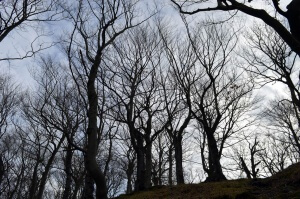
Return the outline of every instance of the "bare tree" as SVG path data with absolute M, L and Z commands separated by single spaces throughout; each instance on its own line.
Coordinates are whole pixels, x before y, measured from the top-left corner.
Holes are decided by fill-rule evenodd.
M 258 173 L 259 171 L 258 167 L 261 162 L 262 161 L 257 161 L 258 158 L 257 157 L 259 152 L 263 150 L 260 146 L 257 137 L 255 137 L 254 140 L 254 142 L 252 143 L 246 139 L 248 145 L 248 149 L 250 153 L 250 169 L 249 169 L 245 160 L 245 154 L 242 154 L 238 153 L 237 155 L 239 159 L 241 168 L 246 174 L 248 179 L 252 179 L 251 178 L 255 179 L 258 177 Z
M 129 194 L 133 192 L 133 188 L 134 180 L 135 177 L 134 174 L 136 167 L 136 154 L 131 143 L 130 139 L 130 135 L 125 125 L 120 125 L 121 128 L 122 126 L 122 132 L 124 133 L 118 133 L 119 138 L 117 142 L 118 147 L 121 149 L 117 150 L 118 156 L 117 154 L 118 158 L 117 163 L 118 161 L 120 166 L 121 164 L 121 168 L 126 174 L 127 181 L 126 184 L 127 184 L 126 189 L 126 194 Z
M 261 147 L 262 149 L 258 154 L 260 158 L 261 162 L 261 167 L 264 172 L 264 175 L 267 176 L 273 175 L 279 172 L 284 170 L 287 166 L 293 163 L 295 163 L 299 160 L 299 156 L 296 152 L 296 157 L 295 154 L 291 149 L 291 148 L 288 142 L 284 142 L 284 140 L 281 140 L 277 137 L 271 134 L 267 134 L 267 137 L 262 141 L 261 142 Z
M 249 32 L 248 39 L 250 48 L 246 49 L 243 57 L 246 61 L 247 65 L 245 67 L 261 86 L 270 83 L 279 83 L 285 86 L 288 92 L 286 97 L 277 97 L 278 99 L 271 101 L 269 106 L 263 112 L 261 116 L 267 120 L 268 128 L 280 132 L 282 135 L 276 134 L 280 137 L 283 135 L 288 139 L 283 140 L 290 140 L 290 143 L 295 147 L 296 151 L 299 151 L 299 135 L 298 128 L 300 121 L 299 113 L 300 97 L 299 87 L 298 85 L 299 79 L 295 73 L 297 60 L 297 54 L 293 53 L 289 46 L 280 38 L 278 34 L 273 32 L 268 27 L 262 26 L 257 26 L 252 29 L 252 34 Z
M 83 104 L 74 84 L 70 76 L 66 71 L 67 67 L 59 63 L 55 62 L 50 57 L 46 58 L 42 58 L 40 63 L 42 70 L 38 73 L 33 75 L 39 85 L 39 91 L 36 97 L 39 104 L 29 104 L 32 108 L 32 112 L 27 114 L 38 115 L 37 120 L 46 122 L 49 127 L 56 130 L 62 134 L 63 141 L 67 140 L 67 144 L 61 143 L 66 149 L 66 155 L 64 163 L 64 167 L 66 178 L 64 188 L 63 198 L 69 198 L 71 194 L 72 176 L 71 172 L 72 166 L 72 158 L 74 150 L 80 150 L 83 152 L 80 141 L 76 138 L 82 136 L 82 131 L 79 129 L 83 127 L 86 117 L 86 108 Z
M 300 104 L 300 94 L 298 86 L 299 78 L 294 77 L 296 69 L 297 54 L 293 53 L 290 47 L 280 38 L 278 34 L 273 32 L 268 27 L 264 26 L 257 26 L 252 29 L 252 35 L 251 32 L 248 36 L 248 40 L 250 48 L 245 48 L 243 57 L 246 61 L 247 65 L 245 67 L 251 74 L 256 80 L 256 81 L 262 85 L 269 83 L 280 83 L 287 87 L 289 92 L 290 97 L 289 101 L 295 105 L 299 110 Z M 299 112 L 294 112 L 299 119 L 298 113 Z
M 183 154 L 182 143 L 184 132 L 192 118 L 191 105 L 190 101 L 191 89 L 192 84 L 196 81 L 197 77 L 196 75 L 191 75 L 187 74 L 184 70 L 189 70 L 195 62 L 196 58 L 192 52 L 191 54 L 191 45 L 185 45 L 187 41 L 181 41 L 176 43 L 172 43 L 172 38 L 168 38 L 168 37 L 162 28 L 161 31 L 161 35 L 163 38 L 167 58 L 170 65 L 170 68 L 166 76 L 161 78 L 162 90 L 162 95 L 166 104 L 165 108 L 167 113 L 168 125 L 166 131 L 169 135 L 171 139 L 171 142 L 174 147 L 175 153 L 176 175 L 176 179 L 178 184 L 184 184 L 183 158 Z M 169 158 L 173 157 L 170 153 Z M 171 168 L 171 164 L 169 167 Z
M 277 34 L 281 37 L 294 52 L 300 55 L 300 32 L 299 26 L 296 25 L 299 18 L 299 0 L 292 0 L 290 4 L 287 7 L 287 11 L 283 11 L 279 4 L 279 1 L 275 0 L 272 0 L 274 10 L 273 11 L 277 13 L 282 17 L 288 20 L 290 29 L 289 32 L 283 22 L 277 19 L 276 14 L 274 18 L 267 10 L 259 8 L 254 8 L 254 6 L 248 5 L 244 2 L 239 2 L 235 0 L 211 0 L 207 2 L 214 4 L 214 7 L 208 7 L 201 1 L 194 1 L 190 2 L 186 0 L 184 1 L 171 0 L 181 13 L 186 14 L 192 15 L 197 13 L 211 11 L 239 11 L 243 13 L 254 17 L 260 19 L 269 26 L 273 28 Z M 247 2 L 251 3 L 251 0 Z M 197 7 L 195 10 L 195 5 Z
M 274 131 L 276 136 L 278 137 L 278 141 L 281 141 L 286 143 L 284 144 L 289 144 L 298 155 L 300 155 L 300 142 L 299 121 L 299 117 L 298 119 L 299 112 L 298 108 L 287 100 L 283 99 L 282 100 L 278 99 L 271 101 L 269 106 L 263 111 L 262 116 L 266 121 L 266 128 L 270 131 Z
M 208 163 L 203 162 L 203 168 L 208 174 L 207 181 L 216 181 L 226 179 L 222 171 L 220 161 L 227 140 L 235 133 L 244 129 L 247 125 L 240 128 L 237 124 L 243 117 L 247 118 L 246 113 L 251 110 L 252 105 L 251 94 L 254 85 L 246 81 L 242 71 L 234 70 L 229 67 L 230 60 L 230 56 L 236 44 L 236 40 L 234 34 L 224 31 L 223 26 L 211 26 L 203 27 L 203 30 L 197 29 L 193 32 L 186 23 L 188 34 L 188 47 L 185 54 L 187 56 L 179 60 L 186 60 L 189 62 L 182 64 L 179 62 L 175 62 L 177 56 L 173 56 L 171 64 L 175 65 L 178 76 L 187 80 L 179 85 L 184 92 L 185 96 L 184 100 L 187 105 L 191 109 L 192 115 L 200 125 L 206 138 L 202 140 L 208 145 Z
M 25 146 L 24 142 L 22 141 L 22 137 L 17 135 L 19 134 L 12 130 L 9 134 L 2 138 L 1 147 L 1 154 L 4 167 L 4 174 L 2 177 L 2 183 L 0 187 L 0 196 L 4 198 L 25 197 L 28 189 L 27 183 L 29 183 L 28 177 L 30 176 L 30 169 L 32 169 L 30 162 L 26 153 L 22 150 Z
M 57 6 L 60 0 L 25 0 L 21 1 L 17 0 L 12 0 L 10 1 L 0 1 L 0 43 L 6 38 L 14 32 L 28 28 L 31 26 L 34 26 L 35 22 L 55 21 L 62 17 L 62 16 Z M 36 52 L 46 49 L 52 46 L 52 44 L 48 45 L 42 44 L 37 44 L 37 40 L 44 35 L 38 35 L 32 42 L 25 54 L 15 57 L 8 57 L 0 58 L 0 61 L 5 60 L 12 60 L 23 59 L 28 57 L 32 57 Z M 35 25 L 38 26 L 38 24 Z
M 103 56 L 106 56 L 106 52 L 110 45 L 123 33 L 134 26 L 134 21 L 135 15 L 134 8 L 136 3 L 131 1 L 123 0 L 112 0 L 106 1 L 102 0 L 101 2 L 89 0 L 90 1 L 80 1 L 76 4 L 74 9 L 68 9 L 69 16 L 72 20 L 74 28 L 69 41 L 69 46 L 67 50 L 70 63 L 70 69 L 73 71 L 81 72 L 81 77 L 88 98 L 87 102 L 88 108 L 88 125 L 86 131 L 86 136 L 87 140 L 86 145 L 86 169 L 96 185 L 96 197 L 100 199 L 107 198 L 107 187 L 105 177 L 97 162 L 98 145 L 100 136 L 98 132 L 98 117 L 98 96 L 96 82 L 98 75 L 98 71 L 102 69 Z M 90 182 L 89 191 L 85 197 L 92 198 L 93 194 L 94 184 Z M 75 55 L 78 55 L 77 59 Z
M 168 135 L 164 134 L 160 134 L 154 142 L 153 144 L 154 146 L 154 151 L 152 163 L 152 181 L 154 186 L 156 186 L 166 184 L 167 181 L 164 179 L 167 179 L 166 176 L 168 169 L 167 167 L 169 159 L 168 155 L 168 147 L 170 143 L 169 142 Z
M 112 116 L 115 120 L 128 126 L 132 145 L 137 155 L 137 177 L 135 185 L 135 191 L 151 187 L 152 148 L 152 143 L 159 133 L 163 132 L 166 125 L 166 119 L 160 116 L 164 110 L 162 97 L 158 93 L 160 86 L 157 82 L 158 72 L 158 67 L 161 62 L 161 52 L 159 48 L 160 42 L 157 32 L 146 27 L 139 27 L 127 33 L 127 39 L 120 43 L 116 43 L 116 56 L 110 58 L 110 63 L 107 68 L 110 70 L 106 84 L 111 92 L 110 96 L 115 107 L 112 110 Z
M 6 135 L 7 131 L 11 128 L 11 123 L 12 125 L 14 115 L 16 115 L 18 105 L 20 101 L 20 95 L 17 93 L 19 92 L 18 87 L 12 80 L 12 79 L 9 75 L 1 74 L 0 77 L 0 140 L 3 140 Z M 4 175 L 6 169 L 2 158 L 2 154 L 5 150 L 5 148 L 1 148 L 0 159 L 0 186 L 1 184 L 3 175 Z

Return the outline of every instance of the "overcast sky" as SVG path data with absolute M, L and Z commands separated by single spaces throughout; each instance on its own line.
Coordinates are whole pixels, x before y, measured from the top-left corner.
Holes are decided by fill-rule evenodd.
M 67 31 L 68 27 L 65 22 L 52 22 L 54 23 L 43 24 L 43 26 L 39 25 L 37 30 L 27 26 L 26 28 L 16 30 L 7 38 L 1 42 L 0 49 L 0 58 L 9 57 L 16 57 L 24 55 L 30 48 L 31 43 L 37 38 L 37 32 L 41 33 L 43 31 L 44 36 L 34 42 L 38 44 L 44 43 L 44 47 L 48 45 L 52 42 L 58 41 L 60 35 Z M 33 82 L 27 69 L 34 70 L 38 70 L 38 65 L 35 61 L 37 57 L 42 56 L 51 55 L 57 57 L 61 54 L 58 47 L 53 47 L 45 50 L 33 57 L 18 61 L 2 61 L 1 63 L 2 72 L 8 73 L 15 77 L 15 79 L 25 87 L 32 87 Z M 146 5 L 143 12 L 149 14 L 145 12 L 147 9 L 151 11 L 155 3 L 160 11 L 159 15 L 162 16 L 172 24 L 172 26 L 179 28 L 182 27 L 182 22 L 178 13 L 170 3 L 169 0 L 142 0 L 142 3 Z M 228 12 L 213 12 L 201 13 L 193 16 L 189 16 L 188 20 L 198 23 L 207 16 L 224 19 L 230 16 Z M 237 21 L 240 20 L 245 24 L 252 24 L 254 18 L 243 14 L 239 14 L 233 19 Z M 257 8 L 268 8 L 268 1 L 255 0 L 250 4 Z M 281 91 L 281 85 L 269 85 L 265 87 L 266 91 L 272 92 Z M 286 6 L 291 0 L 280 0 L 280 7 L 285 10 Z M 267 10 L 272 10 L 271 8 Z

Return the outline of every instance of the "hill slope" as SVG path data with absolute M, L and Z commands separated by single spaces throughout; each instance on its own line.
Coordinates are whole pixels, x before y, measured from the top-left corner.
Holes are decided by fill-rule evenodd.
M 283 171 L 271 177 L 265 179 L 249 180 L 245 179 L 217 182 L 204 183 L 187 185 L 171 186 L 163 186 L 151 188 L 150 190 L 143 192 L 139 192 L 129 195 L 122 195 L 117 199 L 232 199 L 256 199 L 275 198 L 282 199 L 280 198 L 289 199 L 300 199 L 300 162 L 289 167 Z

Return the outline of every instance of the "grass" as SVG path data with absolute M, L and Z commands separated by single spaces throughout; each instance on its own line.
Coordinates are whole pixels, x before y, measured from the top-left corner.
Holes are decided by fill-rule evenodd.
M 121 195 L 116 199 L 256 199 L 263 199 L 267 198 L 278 199 L 300 199 L 300 163 L 298 163 L 289 167 L 285 170 L 269 178 L 253 180 L 244 179 L 205 183 L 180 185 L 176 186 L 161 186 L 155 187 L 143 192 L 138 192 L 128 195 Z

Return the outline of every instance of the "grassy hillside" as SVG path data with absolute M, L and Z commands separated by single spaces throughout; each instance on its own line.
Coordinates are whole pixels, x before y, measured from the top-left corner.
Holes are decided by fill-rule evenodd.
M 117 199 L 232 199 L 252 199 L 256 198 L 261 199 L 269 198 L 276 199 L 300 199 L 300 163 L 298 163 L 289 167 L 285 170 L 269 178 L 264 179 L 252 180 L 243 179 L 212 183 L 204 183 L 187 185 L 154 187 L 147 191 L 143 192 L 139 192 L 129 195 L 122 195 Z

